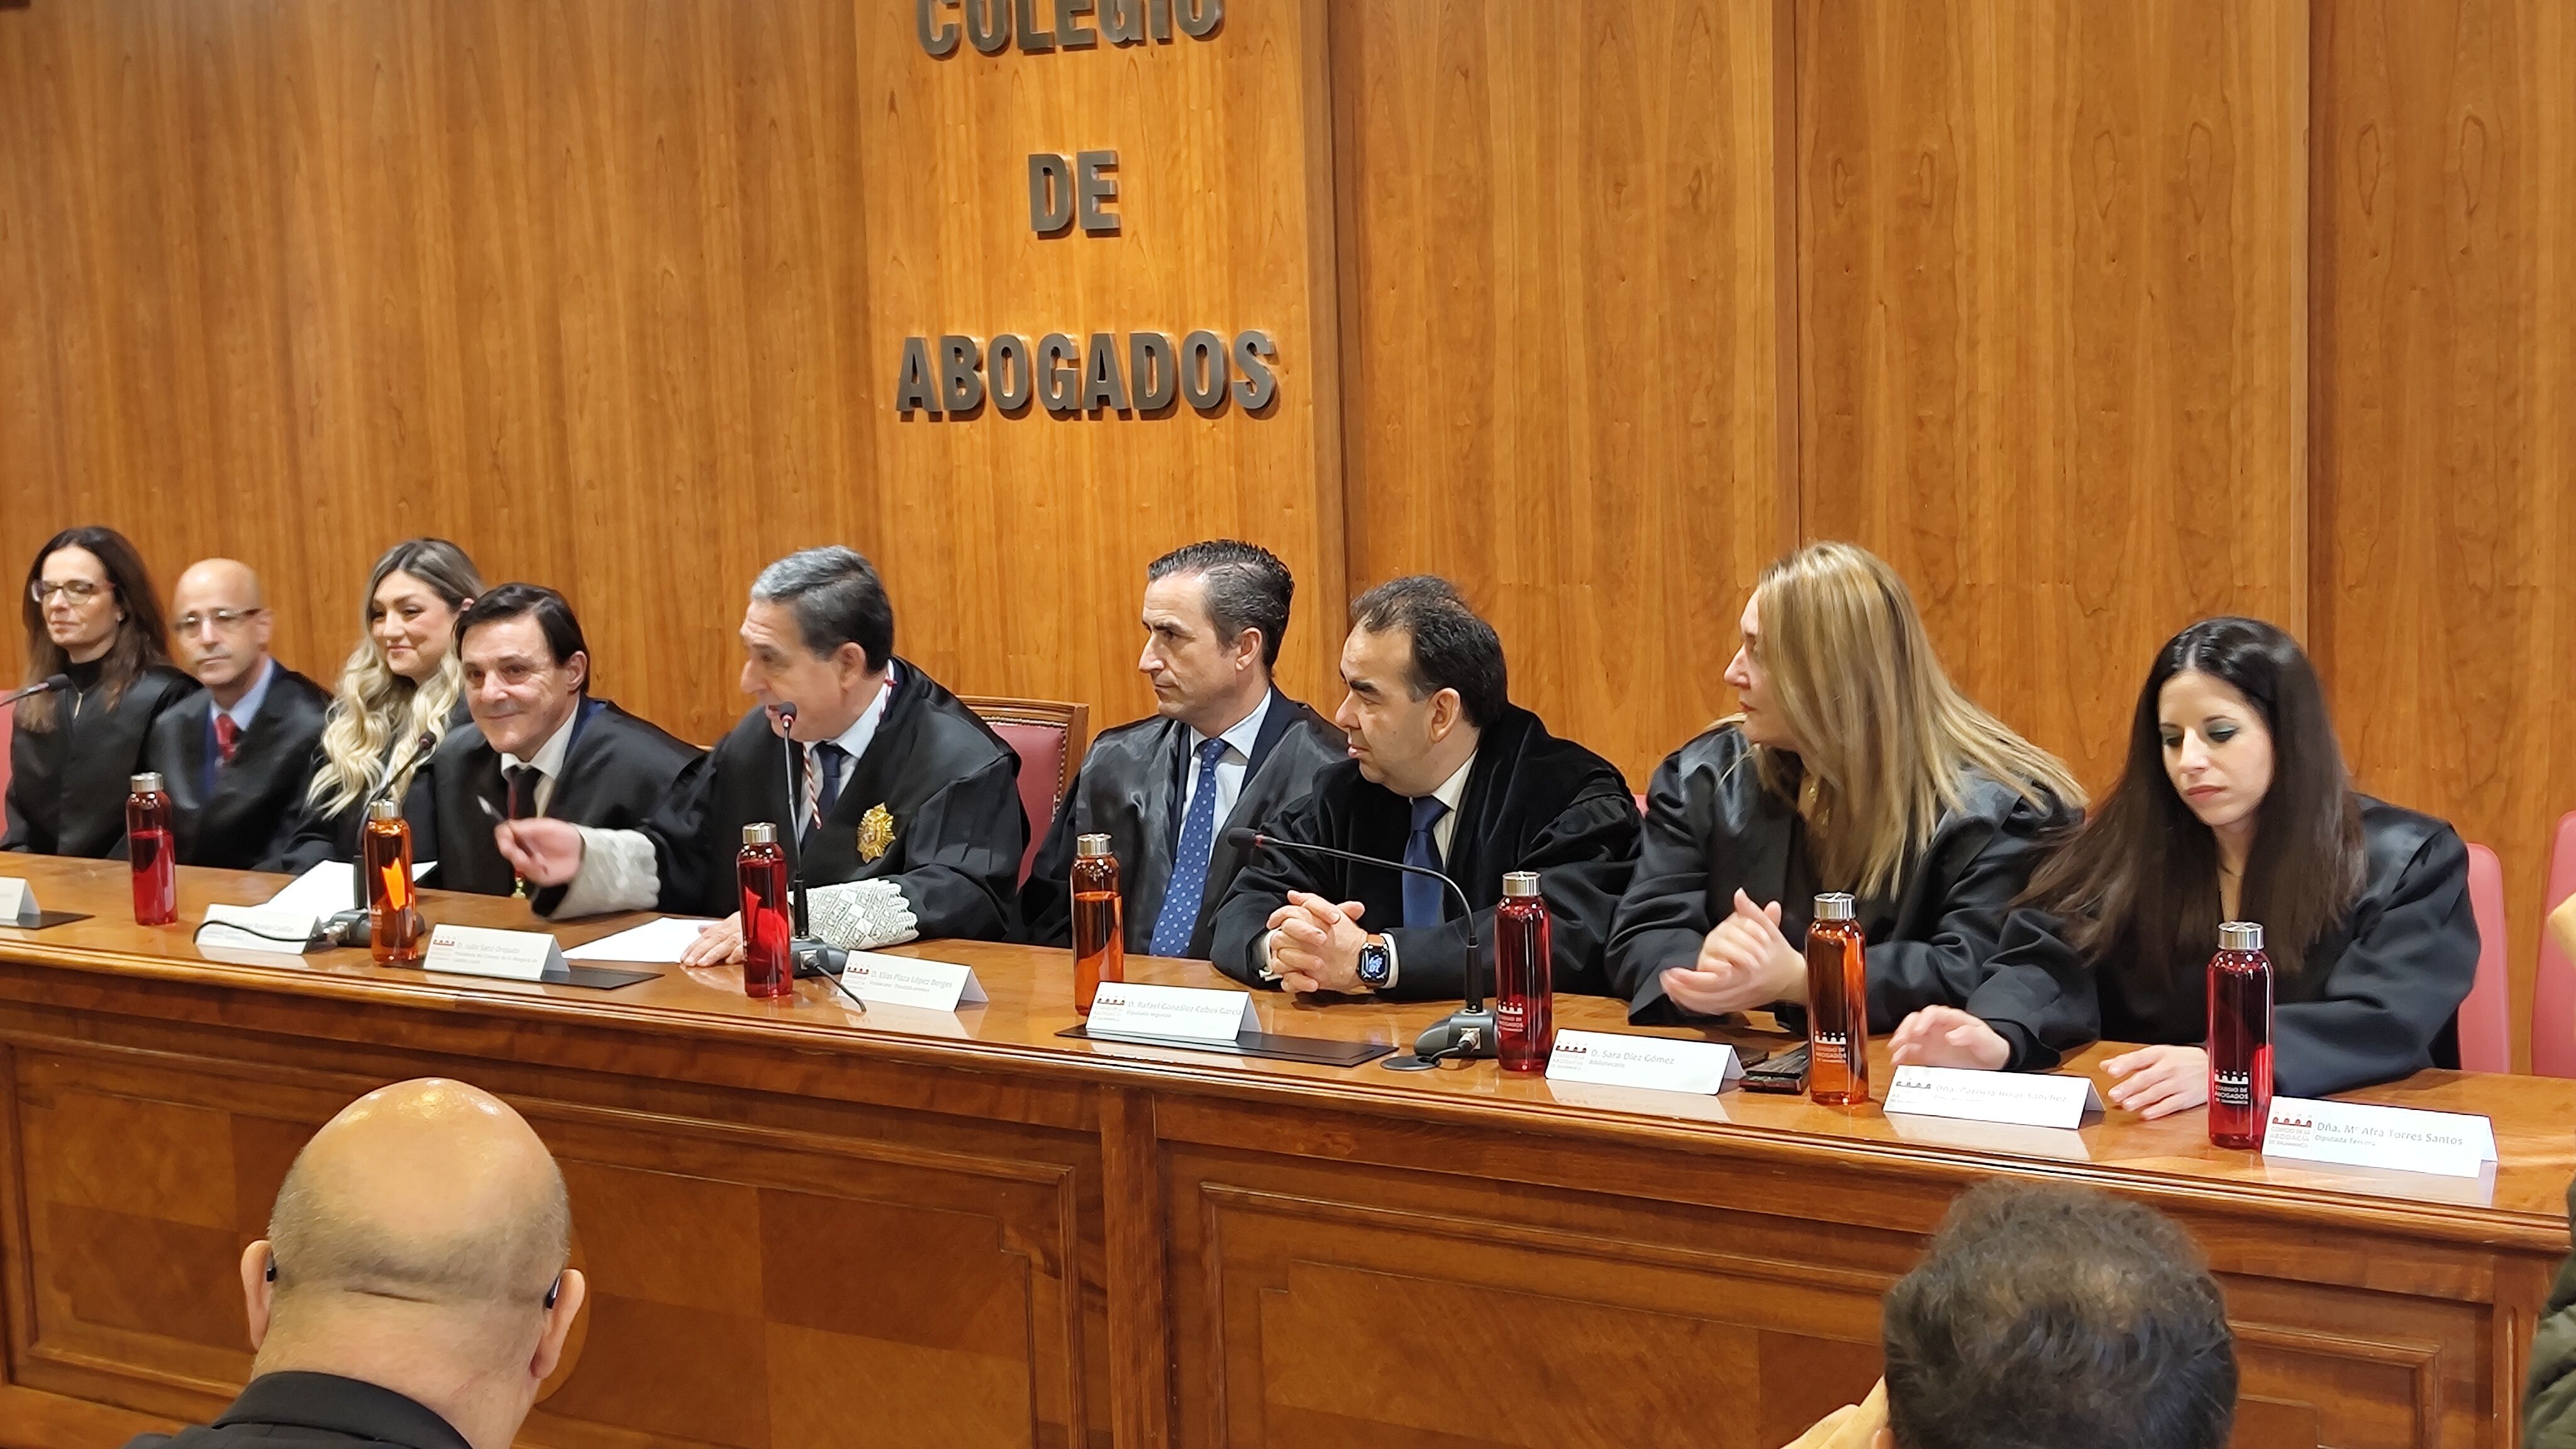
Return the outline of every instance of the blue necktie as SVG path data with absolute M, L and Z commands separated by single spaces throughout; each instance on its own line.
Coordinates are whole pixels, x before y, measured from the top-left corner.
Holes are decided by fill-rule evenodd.
M 1434 831 L 1439 821 L 1447 814 L 1450 808 L 1436 797 L 1419 797 L 1410 802 L 1412 826 L 1403 857 L 1404 863 L 1437 871 L 1443 868 Z M 1437 927 L 1443 920 L 1445 887 L 1436 879 L 1407 871 L 1402 877 L 1403 925 L 1408 928 Z
M 1216 824 L 1217 768 L 1228 747 L 1223 738 L 1211 738 L 1196 747 L 1200 763 L 1195 786 L 1180 834 L 1171 874 L 1149 948 L 1151 956 L 1181 957 L 1189 947 L 1204 891 Z

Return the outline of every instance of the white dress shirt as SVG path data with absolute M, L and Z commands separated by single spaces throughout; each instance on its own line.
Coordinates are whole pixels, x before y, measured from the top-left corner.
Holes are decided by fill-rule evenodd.
M 1231 817 L 1249 774 L 1251 753 L 1257 743 L 1270 703 L 1270 694 L 1266 689 L 1249 714 L 1219 736 L 1227 746 L 1215 769 L 1214 819 L 1221 825 Z M 1190 750 L 1183 767 L 1184 776 L 1180 818 L 1186 820 L 1198 790 L 1198 752 L 1210 739 L 1193 728 L 1189 730 Z
M 504 781 L 508 780 L 510 771 L 530 765 L 539 772 L 539 777 L 532 794 L 532 808 L 536 816 L 546 816 L 564 767 L 572 734 L 588 701 L 586 696 L 576 701 L 574 709 L 527 761 L 505 751 L 499 755 Z

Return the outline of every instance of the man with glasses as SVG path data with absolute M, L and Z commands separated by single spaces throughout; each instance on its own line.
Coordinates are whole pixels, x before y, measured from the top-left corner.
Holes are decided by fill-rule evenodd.
M 178 662 L 204 687 L 155 721 L 149 749 L 150 768 L 160 771 L 173 803 L 176 856 L 182 864 L 249 869 L 283 846 L 313 774 L 330 695 L 314 682 L 276 662 L 268 651 L 272 625 L 256 573 L 233 559 L 207 559 L 190 566 L 179 579 L 173 598 L 174 651 Z

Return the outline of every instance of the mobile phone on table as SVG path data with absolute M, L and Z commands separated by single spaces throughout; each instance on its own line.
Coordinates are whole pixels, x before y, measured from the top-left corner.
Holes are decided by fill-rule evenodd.
M 1807 1083 L 1809 1063 L 1809 1047 L 1803 1043 L 1746 1069 L 1742 1082 L 1744 1089 L 1757 1092 L 1794 1093 L 1804 1091 Z

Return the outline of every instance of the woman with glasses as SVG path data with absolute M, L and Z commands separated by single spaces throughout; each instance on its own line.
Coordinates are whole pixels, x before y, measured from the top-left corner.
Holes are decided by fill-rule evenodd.
M 351 860 L 358 850 L 368 803 L 382 796 L 401 800 L 414 830 L 415 861 L 425 863 L 437 858 L 433 816 L 424 767 L 449 728 L 466 720 L 462 670 L 453 650 L 456 618 L 483 590 L 475 565 L 461 547 L 442 539 L 420 537 L 393 546 L 376 562 L 366 591 L 365 636 L 346 662 L 322 732 L 320 755 L 290 844 L 265 868 L 299 873 L 325 860 Z
M 82 526 L 59 533 L 42 546 L 30 568 L 22 608 L 28 636 L 29 686 L 62 674 L 68 685 L 26 697 L 16 705 L 2 849 L 64 856 L 109 857 L 122 851 L 131 776 L 144 769 L 147 739 L 155 720 L 198 686 L 168 664 L 163 615 L 143 563 L 129 541 L 112 529 Z

